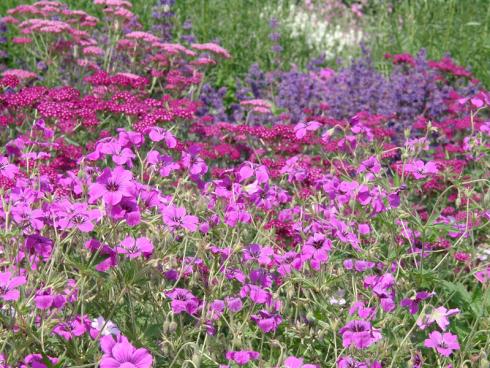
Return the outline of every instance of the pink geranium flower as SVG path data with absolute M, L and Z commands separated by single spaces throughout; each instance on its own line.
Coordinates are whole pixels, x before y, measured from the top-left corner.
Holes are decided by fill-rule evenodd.
M 8 159 L 5 157 L 0 157 L 0 175 L 2 175 L 10 179 L 13 179 L 18 172 L 19 171 L 17 166 L 10 163 Z
M 353 346 L 359 349 L 363 349 L 367 348 L 375 343 L 380 340 L 381 340 L 382 336 L 379 329 L 376 329 L 372 327 L 370 322 L 362 320 L 354 320 L 349 322 L 343 327 L 339 331 L 342 336 L 343 340 L 343 346 L 346 348 Z
M 5 272 L 0 272 L 0 298 L 4 301 L 16 301 L 20 298 L 20 293 L 17 288 L 22 285 L 26 284 L 26 278 L 23 276 L 13 276 L 9 270 Z
M 226 353 L 226 358 L 229 360 L 233 361 L 237 364 L 241 366 L 245 365 L 249 362 L 253 360 L 257 360 L 260 356 L 260 353 L 253 351 L 230 351 Z
M 96 183 L 91 184 L 89 188 L 89 194 L 91 203 L 102 197 L 107 205 L 116 205 L 121 201 L 123 197 L 132 197 L 131 190 L 134 185 L 132 181 L 132 173 L 120 167 L 116 167 L 112 172 L 110 168 L 106 168 L 101 175 L 97 178 Z
M 441 305 L 440 307 L 433 309 L 430 314 L 426 314 L 422 315 L 418 318 L 417 323 L 420 329 L 424 329 L 428 326 L 435 322 L 444 332 L 449 325 L 449 321 L 448 317 L 458 314 L 460 312 L 458 308 L 452 309 L 448 309 Z
M 433 331 L 429 334 L 429 338 L 424 341 L 424 346 L 426 347 L 435 349 L 440 355 L 447 357 L 451 355 L 454 350 L 459 350 L 460 348 L 458 341 L 457 335 L 453 335 L 453 334 L 449 332 L 445 333 L 442 333 L 438 331 Z
M 303 364 L 303 360 L 302 358 L 298 358 L 294 356 L 289 356 L 284 362 L 284 366 L 287 368 L 315 368 L 319 367 L 317 365 L 309 364 Z
M 142 348 L 137 349 L 124 338 L 118 339 L 119 341 L 114 340 L 111 335 L 101 338 L 101 347 L 105 354 L 103 356 L 100 362 L 100 368 L 150 368 L 153 362 L 153 358 L 146 349 Z
M 322 125 L 320 122 L 316 121 L 309 121 L 311 122 L 302 123 L 298 123 L 294 128 L 296 138 L 300 139 L 305 137 L 308 132 L 312 132 L 315 131 L 321 127 Z
M 329 257 L 328 254 L 332 247 L 331 241 L 324 236 L 324 234 L 316 233 L 308 239 L 302 248 L 301 253 L 304 260 L 309 260 L 312 268 L 318 271 L 321 265 L 327 262 Z
M 154 142 L 159 142 L 164 139 L 167 146 L 167 147 L 171 148 L 175 148 L 177 144 L 177 141 L 173 134 L 169 131 L 167 131 L 159 127 L 152 127 L 149 133 L 149 138 Z
M 118 254 L 122 254 L 126 255 L 129 259 L 134 259 L 142 255 L 145 257 L 151 257 L 154 248 L 152 242 L 148 238 L 144 237 L 140 237 L 136 239 L 130 236 L 128 236 L 116 247 L 116 251 Z
M 187 215 L 185 208 L 181 207 L 176 207 L 172 205 L 164 207 L 161 211 L 163 216 L 163 220 L 166 225 L 172 229 L 178 229 L 182 227 L 190 231 L 197 231 L 198 217 L 191 215 Z

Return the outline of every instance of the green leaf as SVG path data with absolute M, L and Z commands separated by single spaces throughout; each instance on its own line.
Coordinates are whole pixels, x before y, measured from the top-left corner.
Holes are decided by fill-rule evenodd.
M 442 279 L 442 284 L 445 289 L 450 292 L 454 294 L 453 298 L 457 301 L 463 302 L 468 305 L 472 303 L 472 297 L 471 295 L 466 288 L 464 284 L 460 283 L 455 283 L 443 280 Z

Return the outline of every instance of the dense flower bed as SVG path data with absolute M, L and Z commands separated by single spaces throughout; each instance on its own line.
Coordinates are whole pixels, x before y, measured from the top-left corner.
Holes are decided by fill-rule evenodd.
M 337 72 L 314 64 L 310 71 L 278 71 L 265 77 L 256 67 L 229 100 L 227 91 L 215 91 L 206 76 L 214 64 L 233 56 L 216 43 L 174 43 L 143 30 L 131 11 L 131 3 L 121 0 L 95 0 L 105 15 L 103 20 L 53 1 L 17 6 L 3 19 L 15 33 L 11 41 L 29 69 L 8 69 L 0 81 L 0 137 L 3 148 L 0 157 L 0 356 L 2 367 L 264 367 L 461 367 L 487 363 L 490 300 L 488 139 L 490 94 L 480 88 L 469 72 L 449 60 L 427 61 L 424 55 L 388 55 L 396 65 L 390 77 L 381 76 L 364 58 Z

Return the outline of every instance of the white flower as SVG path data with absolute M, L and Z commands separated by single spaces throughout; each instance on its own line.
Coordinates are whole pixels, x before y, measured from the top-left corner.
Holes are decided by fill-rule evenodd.
M 101 331 L 101 335 L 104 336 L 111 335 L 109 334 L 115 335 L 120 334 L 120 331 L 115 324 L 111 321 L 110 320 L 106 322 L 103 317 L 102 318 L 101 316 L 91 321 L 91 327 L 99 331 Z

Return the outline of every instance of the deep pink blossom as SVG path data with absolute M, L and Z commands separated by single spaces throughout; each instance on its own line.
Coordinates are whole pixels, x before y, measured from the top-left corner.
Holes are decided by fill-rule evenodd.
M 349 322 L 343 327 L 339 331 L 342 336 L 343 340 L 343 346 L 346 348 L 352 346 L 356 347 L 358 349 L 363 349 L 367 348 L 375 343 L 380 340 L 381 340 L 382 336 L 379 329 L 373 328 L 370 322 L 362 320 L 354 320 Z
M 26 276 L 14 276 L 9 270 L 4 272 L 0 272 L 0 298 L 4 301 L 17 301 L 20 296 L 20 292 L 18 289 L 20 286 L 26 284 Z
M 294 356 L 290 356 L 283 363 L 285 368 L 318 368 L 318 366 L 313 364 L 304 364 L 304 359 L 302 358 L 298 358 Z
M 0 156 L 0 175 L 2 175 L 12 180 L 19 171 L 17 166 L 13 164 L 11 164 L 7 158 L 2 156 Z
M 105 354 L 103 355 L 99 365 L 102 368 L 151 368 L 153 361 L 153 359 L 148 350 L 141 348 L 137 349 L 125 339 L 115 342 L 110 335 L 104 337 L 104 343 L 101 341 L 102 348 Z
M 192 215 L 187 215 L 186 209 L 183 207 L 178 207 L 171 205 L 162 208 L 161 211 L 163 218 L 164 223 L 172 230 L 180 229 L 181 227 L 193 232 L 197 230 L 198 221 L 199 221 L 197 217 Z
M 149 257 L 152 255 L 154 248 L 152 242 L 148 238 L 144 237 L 134 238 L 131 236 L 127 236 L 116 248 L 116 253 L 126 255 L 130 259 L 134 259 L 140 256 Z
M 230 351 L 226 353 L 226 359 L 233 361 L 237 364 L 241 366 L 245 365 L 251 361 L 253 360 L 257 360 L 260 356 L 261 355 L 257 352 L 253 351 Z
M 443 333 L 437 331 L 433 331 L 429 334 L 429 338 L 424 341 L 424 346 L 428 348 L 432 348 L 436 350 L 440 355 L 447 357 L 451 355 L 454 350 L 460 350 L 460 345 L 459 345 L 457 336 L 449 332 Z
M 91 203 L 102 197 L 106 204 L 114 206 L 121 202 L 124 197 L 132 197 L 132 189 L 134 185 L 132 181 L 132 173 L 120 167 L 116 167 L 113 171 L 107 167 L 97 179 L 96 183 L 91 184 L 89 188 L 89 194 Z

